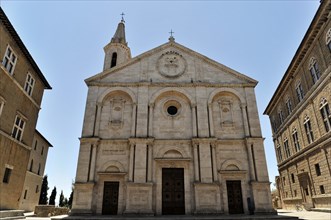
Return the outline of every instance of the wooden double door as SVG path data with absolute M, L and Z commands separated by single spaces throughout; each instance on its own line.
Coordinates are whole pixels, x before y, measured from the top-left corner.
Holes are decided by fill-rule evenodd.
M 239 180 L 234 180 L 232 181 L 226 181 L 227 191 L 228 198 L 228 202 L 229 214 L 240 214 L 244 213 L 243 208 L 243 202 L 241 186 L 241 181 Z
M 184 179 L 184 169 L 182 168 L 163 168 L 162 171 L 162 214 L 165 215 L 184 215 L 185 213 L 185 202 Z
M 119 182 L 104 182 L 103 205 L 102 203 L 102 214 L 105 215 L 117 215 L 118 209 L 118 202 L 119 186 Z

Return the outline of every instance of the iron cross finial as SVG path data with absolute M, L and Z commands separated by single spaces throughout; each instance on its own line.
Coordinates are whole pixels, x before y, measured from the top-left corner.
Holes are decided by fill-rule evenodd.
M 124 15 L 126 15 L 122 12 L 120 15 L 122 16 L 121 22 L 125 22 L 124 19 Z
M 174 33 L 172 30 L 172 28 L 170 32 L 168 32 L 172 35 L 170 36 L 173 37 L 173 33 Z

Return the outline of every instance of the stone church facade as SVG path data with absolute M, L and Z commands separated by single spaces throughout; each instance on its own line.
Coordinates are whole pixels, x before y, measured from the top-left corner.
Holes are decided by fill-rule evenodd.
M 110 43 L 104 47 L 105 53 L 104 70 L 100 73 L 85 80 L 88 87 L 88 92 L 77 170 L 72 214 L 115 214 L 119 215 L 132 214 L 164 215 L 169 214 L 201 214 L 206 213 L 223 214 L 248 213 L 254 209 L 256 213 L 272 213 L 270 187 L 254 89 L 256 81 L 175 42 L 171 35 L 168 42 L 133 58 L 125 38 L 124 20 L 119 23 L 115 34 Z

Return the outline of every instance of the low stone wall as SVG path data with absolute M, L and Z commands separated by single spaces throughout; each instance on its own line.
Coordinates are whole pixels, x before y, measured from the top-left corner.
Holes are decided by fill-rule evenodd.
M 0 219 L 5 218 L 19 217 L 24 217 L 24 210 L 0 210 Z
M 315 208 L 326 208 L 330 209 L 331 205 L 331 194 L 321 194 L 323 195 L 315 196 L 314 195 L 313 199 L 315 205 Z
M 35 207 L 35 211 L 34 212 L 37 217 L 47 217 L 60 215 L 64 215 L 68 214 L 70 209 L 63 207 L 56 207 L 53 205 L 39 205 Z

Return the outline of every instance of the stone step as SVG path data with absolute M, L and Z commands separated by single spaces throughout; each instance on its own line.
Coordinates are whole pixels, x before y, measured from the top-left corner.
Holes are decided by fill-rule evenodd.
M 300 218 L 296 217 L 285 216 L 275 215 L 225 215 L 211 216 L 213 215 L 205 216 L 201 216 L 195 215 L 197 216 L 180 215 L 158 216 L 109 216 L 102 215 L 98 216 L 71 216 L 65 217 L 61 216 L 57 217 L 51 217 L 51 220 L 58 220 L 62 219 L 69 220 L 103 220 L 107 219 L 118 220 L 170 220 L 266 220 L 264 219 L 273 220 L 297 220 Z
M 331 213 L 331 208 L 311 208 L 311 211 L 322 212 Z
M 17 219 L 19 216 L 22 220 L 23 219 L 25 218 L 24 214 L 24 210 L 1 210 L 0 213 L 0 218 L 1 220 L 6 219 Z
M 26 219 L 26 217 L 24 216 L 14 216 L 12 217 L 6 217 L 0 218 L 0 220 L 13 220 L 22 219 Z

